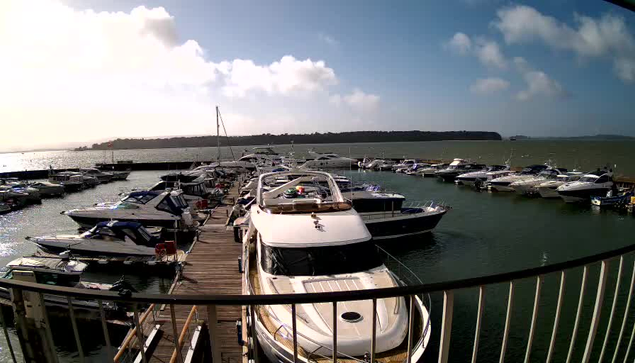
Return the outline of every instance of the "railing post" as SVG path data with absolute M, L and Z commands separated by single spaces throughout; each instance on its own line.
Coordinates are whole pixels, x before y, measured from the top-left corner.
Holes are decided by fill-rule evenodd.
M 504 363 L 504 361 L 507 345 L 510 325 L 511 323 L 511 315 L 513 306 L 514 290 L 514 281 L 510 281 L 509 286 L 509 291 L 507 308 L 506 315 L 505 325 L 503 335 L 503 339 L 502 343 L 500 356 L 499 363 Z
M 562 304 L 564 296 L 564 293 L 566 274 L 564 270 L 561 273 L 560 285 L 557 303 L 552 333 L 549 348 L 547 357 L 545 363 L 550 363 L 553 357 L 554 350 L 556 337 L 558 328 L 561 311 Z
M 454 298 L 453 291 L 444 291 L 444 298 L 443 311 L 441 333 L 439 349 L 439 354 L 438 363 L 447 363 L 449 354 L 450 342 L 452 326 L 453 314 L 453 310 Z
M 533 338 L 535 333 L 535 326 L 538 314 L 540 297 L 541 292 L 542 280 L 542 276 L 538 275 L 536 283 L 536 287 L 534 303 L 532 316 L 530 329 L 527 346 L 524 362 L 529 363 L 529 359 L 531 354 L 531 350 L 533 342 Z
M 611 310 L 607 327 L 600 355 L 598 359 L 598 363 L 601 363 L 605 354 L 608 341 L 613 321 L 613 318 L 618 298 L 619 291 L 621 284 L 621 279 L 624 259 L 623 256 L 620 256 L 618 271 L 616 282 Z
M 475 334 L 473 348 L 472 358 L 471 362 L 476 363 L 477 356 L 480 336 L 481 322 L 482 314 L 483 312 L 484 286 L 479 286 L 479 299 L 477 311 L 477 317 L 476 321 Z
M 13 363 L 17 363 L 17 362 L 13 348 L 8 331 L 5 320 L 4 316 L 4 312 L 0 306 L 0 323 L 2 326 L 5 337 L 12 359 Z
M 208 324 L 210 344 L 213 362 L 221 362 L 221 356 L 219 340 L 218 333 L 218 326 L 217 310 L 215 305 L 207 305 L 207 310 Z
M 80 360 L 80 362 L 84 362 L 86 360 L 85 359 L 82 346 L 80 337 L 76 320 L 74 309 L 72 303 L 72 298 L 73 297 L 69 296 L 67 298 L 69 311 L 73 330 Z
M 145 345 L 145 341 L 142 324 L 140 322 L 137 303 L 134 303 L 133 308 L 134 320 L 136 327 L 136 331 L 138 343 L 142 360 L 143 363 L 146 363 L 147 361 Z
M 571 336 L 571 340 L 567 357 L 566 363 L 570 363 L 572 358 L 574 348 L 578 329 L 582 310 L 586 286 L 586 281 L 588 273 L 588 266 L 584 266 L 583 270 L 581 286 L 580 291 L 580 295 L 578 303 L 575 321 L 572 334 Z
M 618 337 L 615 350 L 611 362 L 614 363 L 617 361 L 617 357 L 619 352 L 621 342 L 625 329 L 627 321 L 631 303 L 633 291 L 635 287 L 635 263 L 634 261 L 629 292 L 627 298 L 627 302 L 624 310 L 624 314 L 622 323 Z M 630 344 L 628 348 L 630 351 Z
M 293 346 L 293 362 L 296 363 L 298 362 L 298 352 L 297 331 L 297 323 L 296 308 L 296 304 L 291 304 L 292 324 Z
M 172 328 L 174 347 L 175 345 L 175 351 L 177 355 L 177 358 L 179 362 L 183 363 L 183 360 L 181 351 L 180 346 L 178 340 L 179 340 L 179 336 L 177 324 L 175 314 L 174 308 L 175 308 L 174 304 L 170 304 L 169 309 L 170 307 L 170 313 Z
M 112 361 L 114 358 L 114 353 L 112 347 L 108 330 L 107 323 L 105 316 L 105 312 L 103 306 L 103 302 L 102 300 L 98 300 L 97 302 L 99 306 L 100 318 L 105 341 L 109 360 Z
M 412 337 L 414 329 L 414 311 L 415 307 L 414 302 L 416 296 L 412 295 L 409 298 L 409 309 L 408 328 L 408 332 L 406 337 L 408 341 L 407 342 L 407 357 L 406 362 L 411 363 L 412 355 Z
M 253 355 L 255 363 L 259 363 L 258 350 L 258 344 L 256 322 L 256 310 L 255 312 L 256 307 L 255 305 L 251 305 L 249 311 L 250 309 L 251 325 L 251 332 L 252 336 L 253 346 L 254 355 Z
M 337 301 L 332 302 L 332 309 L 333 313 L 332 322 L 333 328 L 332 332 L 333 334 L 332 359 L 333 363 L 337 363 L 337 323 L 338 319 L 337 318 Z
M 605 290 L 608 273 L 608 261 L 604 259 L 601 263 L 600 280 L 599 278 L 597 293 L 596 297 L 594 310 L 589 333 L 582 361 L 584 363 L 588 363 L 590 359 L 593 344 L 599 323 Z
M 48 317 L 48 313 L 46 308 L 45 303 L 44 295 L 41 293 L 37 293 L 38 298 L 41 308 L 42 320 L 45 330 L 47 342 L 47 354 L 50 354 L 51 359 L 54 363 L 58 361 L 52 334 L 51 329 L 50 322 Z
M 373 319 L 372 323 L 371 340 L 371 349 L 370 362 L 373 363 L 375 362 L 376 339 L 376 338 L 377 314 L 376 310 L 377 308 L 377 299 L 373 298 L 375 299 L 372 299 L 372 313 Z

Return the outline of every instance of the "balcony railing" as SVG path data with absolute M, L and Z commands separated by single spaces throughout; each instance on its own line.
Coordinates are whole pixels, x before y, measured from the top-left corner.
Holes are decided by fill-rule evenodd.
M 142 326 L 141 321 L 153 315 L 141 312 L 141 308 L 152 304 L 169 306 L 186 305 L 191 309 L 190 316 L 207 308 L 207 317 L 202 319 L 210 330 L 210 355 L 220 357 L 218 344 L 214 342 L 216 322 L 215 307 L 231 305 L 247 306 L 252 313 L 261 305 L 290 305 L 294 322 L 296 308 L 298 304 L 331 303 L 365 300 L 374 301 L 394 297 L 405 297 L 411 302 L 416 295 L 434 294 L 442 298 L 439 324 L 432 326 L 435 338 L 431 340 L 424 360 L 434 359 L 441 363 L 448 362 L 452 355 L 470 356 L 469 360 L 476 363 L 484 332 L 482 326 L 487 291 L 498 289 L 492 285 L 506 285 L 506 313 L 493 317 L 503 324 L 502 336 L 493 354 L 491 343 L 487 348 L 488 358 L 495 354 L 500 362 L 511 361 L 507 354 L 511 346 L 525 351 L 521 360 L 528 362 L 536 359 L 533 354 L 539 320 L 551 326 L 544 361 L 588 362 L 592 360 L 602 362 L 632 361 L 631 353 L 635 331 L 631 307 L 635 278 L 635 266 L 632 261 L 635 244 L 614 250 L 565 262 L 505 273 L 444 282 L 411 285 L 392 288 L 323 293 L 263 295 L 161 295 L 137 293 L 122 295 L 110 292 L 58 287 L 20 281 L 0 280 L 0 286 L 12 290 L 16 322 L 21 325 L 25 318 L 22 303 L 40 307 L 41 325 L 45 331 L 45 345 L 51 349 L 47 359 L 55 361 L 55 341 L 45 304 L 33 304 L 34 296 L 42 301 L 45 295 L 64 297 L 68 302 L 68 318 L 71 324 L 80 362 L 85 360 L 73 300 L 87 300 L 96 302 L 100 308 L 101 331 L 93 334 L 102 334 L 109 357 L 117 361 L 126 355 L 112 346 L 103 307 L 104 301 L 129 305 L 136 326 Z M 512 320 L 519 286 L 535 280 L 531 303 L 531 318 L 526 326 L 520 327 Z M 476 325 L 453 324 L 454 307 L 465 294 L 478 294 L 478 304 L 469 319 L 474 319 Z M 177 337 L 172 362 L 187 361 L 180 349 L 186 345 L 186 333 L 174 331 Z M 284 327 L 285 332 L 290 334 L 296 361 L 300 361 L 296 324 Z M 10 345 L 10 337 L 4 317 L 0 315 L 6 341 L 1 344 L 8 348 L 14 360 L 16 347 Z M 572 329 L 562 332 L 562 316 L 567 311 L 575 316 Z M 134 334 L 139 351 L 144 351 L 147 332 L 137 329 Z M 579 292 L 577 304 L 564 304 L 565 290 Z M 470 343 L 450 343 L 453 335 L 474 336 Z M 510 339 L 510 332 L 521 329 L 527 340 Z M 585 311 L 584 297 L 589 294 L 594 295 L 592 308 Z M 567 287 L 567 279 L 575 278 L 581 269 L 581 283 Z M 373 343 L 368 347 L 369 357 L 375 357 L 374 328 L 371 333 Z M 557 282 L 557 289 L 543 289 L 546 281 Z M 134 338 L 130 337 L 119 346 L 127 350 Z M 250 339 L 245 339 L 253 350 L 257 344 L 252 333 Z M 557 335 L 566 340 L 566 344 L 557 344 Z M 553 300 L 553 304 L 541 304 L 541 300 Z M 627 282 L 623 276 L 631 270 L 631 275 Z M 146 361 L 151 357 L 141 354 L 141 361 Z M 345 359 L 334 354 L 331 360 Z M 453 325 L 460 327 L 462 331 L 453 331 Z M 337 348 L 337 334 L 332 344 Z M 29 352 L 23 349 L 29 362 Z M 597 288 L 593 287 L 597 275 Z M 610 299 L 605 299 L 608 290 Z M 172 313 L 173 327 L 175 318 Z M 584 346 L 583 350 L 575 348 Z

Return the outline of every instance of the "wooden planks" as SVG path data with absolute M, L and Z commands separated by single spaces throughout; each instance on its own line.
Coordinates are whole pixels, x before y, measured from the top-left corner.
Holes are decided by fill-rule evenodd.
M 241 275 L 238 268 L 238 258 L 241 252 L 241 244 L 234 242 L 233 229 L 226 229 L 225 224 L 232 207 L 228 204 L 217 208 L 207 222 L 201 229 L 201 233 L 191 252 L 187 257 L 180 279 L 175 286 L 171 294 L 198 294 L 202 295 L 217 294 L 242 294 Z M 243 359 L 243 347 L 239 345 L 237 340 L 236 321 L 241 319 L 241 306 L 217 306 L 217 313 L 218 319 L 217 330 L 222 363 L 240 363 Z M 157 321 L 164 321 L 162 328 L 163 333 L 149 361 L 154 362 L 170 362 L 174 349 L 174 330 L 172 326 L 170 307 L 166 306 L 157 315 Z M 176 324 L 177 340 L 192 306 L 177 306 L 174 309 Z M 189 345 L 189 339 L 197 324 L 192 322 L 182 350 L 182 358 L 186 356 Z M 207 320 L 206 306 L 198 306 L 198 321 Z M 143 329 L 148 329 L 155 322 L 148 322 L 148 326 Z M 237 192 L 235 188 L 229 196 Z

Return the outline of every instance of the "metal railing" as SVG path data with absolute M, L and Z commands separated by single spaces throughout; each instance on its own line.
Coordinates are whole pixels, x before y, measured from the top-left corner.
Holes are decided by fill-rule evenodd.
M 493 275 L 442 282 L 402 286 L 390 288 L 322 293 L 261 295 L 158 295 L 138 293 L 120 295 L 114 292 L 58 287 L 14 280 L 0 280 L 0 287 L 11 289 L 16 323 L 22 328 L 43 329 L 43 345 L 54 353 L 56 336 L 52 334 L 48 316 L 48 305 L 40 304 L 38 313 L 41 317 L 38 326 L 28 325 L 29 313 L 25 313 L 25 302 L 35 306 L 34 299 L 44 300 L 44 295 L 54 295 L 68 299 L 68 318 L 71 322 L 80 362 L 85 356 L 78 327 L 75 300 L 85 300 L 97 302 L 104 340 L 111 359 L 115 357 L 103 308 L 105 302 L 113 302 L 131 307 L 135 325 L 141 327 L 140 307 L 155 304 L 196 306 L 215 312 L 216 307 L 232 305 L 248 306 L 253 313 L 258 305 L 292 305 L 292 322 L 290 327 L 293 356 L 292 361 L 306 360 L 299 352 L 295 307 L 301 304 L 331 303 L 336 311 L 337 303 L 364 300 L 372 301 L 375 309 L 378 298 L 407 297 L 412 305 L 415 295 L 436 293 L 442 295 L 443 300 L 439 325 L 432 331 L 439 336 L 434 344 L 438 346 L 437 361 L 448 362 L 452 346 L 454 306 L 459 290 L 478 289 L 478 306 L 475 312 L 475 324 L 471 346 L 461 345 L 460 350 L 471 350 L 471 361 L 476 362 L 483 335 L 482 326 L 486 292 L 494 285 L 504 284 L 508 285 L 505 313 L 494 317 L 504 323 L 497 359 L 503 363 L 511 345 L 517 350 L 523 345 L 525 363 L 532 360 L 532 349 L 536 339 L 537 324 L 544 315 L 539 312 L 548 309 L 555 312 L 553 319 L 546 322 L 551 325 L 546 362 L 556 361 L 555 351 L 564 356 L 563 346 L 556 344 L 556 336 L 561 333 L 562 316 L 570 306 L 563 303 L 567 278 L 577 276 L 576 269 L 582 269 L 578 303 L 575 307 L 575 319 L 572 330 L 566 330 L 567 342 L 566 361 L 595 361 L 628 362 L 631 357 L 635 330 L 631 308 L 633 291 L 635 286 L 635 267 L 626 293 L 622 276 L 631 263 L 635 249 L 635 244 L 614 250 L 555 264 Z M 526 342 L 510 339 L 518 286 L 528 279 L 535 281 L 531 319 L 523 331 L 527 332 Z M 541 300 L 545 299 L 544 282 L 553 277 L 559 282 L 555 305 L 541 306 Z M 211 354 L 220 357 L 219 344 L 213 340 L 218 336 L 216 314 L 207 313 L 207 324 L 210 328 Z M 595 291 L 595 296 L 588 320 L 584 318 L 584 296 Z M 135 331 L 140 352 L 144 351 L 145 332 L 139 329 Z M 252 352 L 257 345 L 252 312 L 251 346 Z M 575 347 L 578 342 L 585 344 L 580 360 L 576 359 Z M 590 282 L 596 278 L 592 271 L 599 267 L 596 290 L 590 290 Z M 375 355 L 375 334 L 368 332 L 373 335 L 369 352 L 372 362 Z M 22 346 L 26 361 L 34 361 L 33 352 Z M 7 343 L 11 341 L 4 318 L 3 329 Z M 55 353 L 43 355 L 45 361 L 56 361 Z M 337 351 L 338 337 L 333 335 L 333 351 Z M 606 290 L 614 292 L 610 301 L 605 301 Z M 413 320 L 410 316 L 408 332 L 413 333 Z M 410 333 L 407 337 L 409 348 L 413 344 Z M 609 271 L 610 265 L 617 265 L 617 271 Z M 147 360 L 146 354 L 141 354 L 143 362 Z M 331 360 L 335 361 L 339 358 L 334 354 Z M 176 327 L 174 315 L 171 320 Z M 16 349 L 9 344 L 9 350 Z

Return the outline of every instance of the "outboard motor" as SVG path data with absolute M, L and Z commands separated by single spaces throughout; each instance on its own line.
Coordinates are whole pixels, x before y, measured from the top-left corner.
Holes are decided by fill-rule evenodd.
M 115 282 L 109 290 L 110 291 L 122 292 L 125 291 L 134 292 L 134 293 L 138 292 L 130 283 L 125 280 L 125 276 L 122 276 L 120 279 Z

